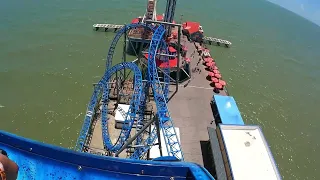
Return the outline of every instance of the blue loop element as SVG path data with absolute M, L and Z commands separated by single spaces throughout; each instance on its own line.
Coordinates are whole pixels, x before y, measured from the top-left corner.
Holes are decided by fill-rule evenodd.
M 183 160 L 183 155 L 178 137 L 177 135 L 166 103 L 168 94 L 162 86 L 159 80 L 156 64 L 156 55 L 158 51 L 159 46 L 163 39 L 165 32 L 165 27 L 161 24 L 156 30 L 153 35 L 152 40 L 150 44 L 148 55 L 148 79 L 151 83 L 156 104 L 157 108 L 157 115 L 159 119 L 161 129 L 164 136 L 166 146 L 167 150 L 169 156 L 173 156 L 178 159 Z M 137 148 L 131 157 L 135 159 L 139 159 L 144 156 L 144 155 L 150 148 L 157 138 L 157 131 L 154 127 L 149 136 L 145 141 L 146 146 L 140 147 L 142 148 Z
M 139 109 L 140 102 L 140 98 L 142 93 L 142 76 L 141 72 L 139 68 L 135 63 L 129 62 L 125 62 L 116 65 L 107 71 L 101 81 L 104 85 L 104 94 L 102 98 L 102 135 L 105 148 L 112 152 L 118 151 L 122 146 L 129 136 L 137 113 Z M 108 98 L 109 92 L 108 83 L 113 74 L 124 69 L 131 69 L 134 74 L 134 89 L 132 97 L 130 102 L 130 106 L 127 114 L 119 137 L 116 143 L 113 145 L 110 138 L 108 131 L 108 117 L 107 108 L 108 102 L 109 96 Z
M 183 160 L 183 155 L 181 148 L 167 105 L 169 90 L 170 77 L 169 76 L 170 70 L 168 56 L 163 59 L 165 66 L 163 69 L 164 73 L 164 84 L 162 85 L 159 79 L 156 63 L 156 57 L 158 52 L 163 53 L 168 53 L 168 48 L 166 43 L 164 40 L 165 28 L 162 24 L 154 31 L 150 45 L 148 55 L 148 60 L 147 81 L 144 86 L 142 82 L 142 74 L 138 66 L 133 63 L 121 63 L 110 68 L 115 47 L 116 44 L 121 36 L 126 30 L 143 26 L 147 27 L 153 30 L 151 25 L 138 24 L 130 24 L 126 26 L 119 31 L 113 41 L 109 50 L 107 58 L 106 71 L 103 77 L 95 88 L 95 89 L 88 107 L 87 114 L 77 143 L 76 150 L 83 151 L 84 147 L 84 143 L 88 137 L 89 128 L 91 124 L 94 113 L 98 107 L 99 96 L 102 94 L 101 100 L 102 100 L 101 116 L 102 122 L 102 135 L 105 148 L 110 152 L 118 152 L 128 138 L 135 120 L 137 119 L 137 127 L 142 127 L 146 102 L 146 95 L 149 90 L 149 87 L 152 87 L 157 109 L 157 116 L 159 119 L 159 124 L 164 136 L 166 148 L 169 156 L 172 156 L 180 160 Z M 109 81 L 112 75 L 118 71 L 125 69 L 126 68 L 131 69 L 134 73 L 134 89 L 129 108 L 124 124 L 116 143 L 112 144 L 108 131 L 108 109 L 107 109 L 109 98 Z M 154 127 L 148 138 L 144 142 L 142 136 L 138 136 L 136 143 L 138 145 L 145 145 L 135 149 L 135 151 L 130 158 L 139 159 L 143 157 L 157 138 L 157 131 Z
M 108 53 L 107 57 L 106 58 L 106 72 L 112 65 L 112 61 L 115 49 L 118 42 L 122 35 L 126 33 L 126 31 L 128 31 L 135 28 L 142 27 L 149 29 L 153 31 L 154 31 L 154 27 L 152 25 L 148 25 L 141 23 L 132 23 L 134 24 L 130 24 L 126 25 L 118 31 L 113 40 L 111 43 Z
M 102 135 L 104 144 L 106 149 L 110 151 L 114 152 L 120 149 L 123 144 L 128 137 L 131 131 L 135 118 L 140 103 L 137 103 L 140 99 L 142 91 L 142 76 L 141 72 L 139 68 L 135 63 L 129 62 L 125 62 L 116 65 L 107 71 L 103 77 L 95 87 L 94 92 L 91 98 L 86 115 L 82 129 L 79 136 L 75 150 L 79 151 L 83 151 L 84 147 L 84 143 L 88 137 L 89 129 L 93 119 L 93 112 L 95 112 L 95 109 L 98 108 L 99 96 L 102 92 Z M 130 107 L 125 120 L 124 125 L 120 133 L 120 136 L 114 146 L 112 143 L 108 131 L 108 117 L 107 106 L 109 97 L 109 88 L 108 83 L 113 74 L 124 69 L 131 69 L 134 73 L 134 84 L 135 82 L 134 92 L 130 103 Z

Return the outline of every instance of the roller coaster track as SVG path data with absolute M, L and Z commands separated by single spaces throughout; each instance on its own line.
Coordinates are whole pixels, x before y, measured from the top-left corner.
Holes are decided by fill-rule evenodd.
M 92 117 L 95 111 L 95 108 L 98 103 L 100 94 L 103 93 L 102 98 L 102 117 L 106 118 L 107 120 L 102 120 L 102 127 L 103 139 L 105 147 L 107 150 L 114 152 L 121 148 L 125 140 L 129 137 L 136 115 L 138 109 L 139 103 L 134 103 L 139 101 L 140 96 L 141 98 L 142 88 L 142 77 L 141 72 L 139 68 L 135 63 L 129 62 L 125 62 L 116 65 L 111 68 L 105 73 L 103 77 L 95 87 L 94 92 L 89 103 L 87 111 L 82 129 L 79 136 L 75 150 L 79 151 L 83 151 L 84 144 L 86 141 L 91 123 L 92 123 Z M 130 105 L 128 113 L 126 113 L 126 118 L 122 129 L 119 137 L 114 146 L 112 143 L 108 131 L 107 116 L 108 116 L 107 109 L 108 98 L 109 92 L 108 83 L 112 75 L 117 72 L 126 68 L 131 69 L 134 73 L 135 86 Z
M 152 25 L 148 25 L 141 23 L 132 23 L 134 24 L 129 24 L 124 26 L 118 31 L 113 40 L 111 43 L 106 60 L 106 73 L 108 69 L 109 70 L 112 65 L 112 61 L 115 49 L 118 42 L 122 35 L 126 33 L 126 31 L 128 31 L 135 28 L 140 27 L 144 27 L 149 29 L 153 31 L 154 31 Z
M 163 62 L 164 60 L 165 67 L 164 65 L 163 71 L 165 72 L 164 77 L 164 85 L 163 90 L 164 88 L 164 93 L 163 93 L 166 100 L 168 99 L 169 89 L 170 80 L 169 73 L 170 73 L 169 60 L 168 56 L 165 56 Z M 145 102 L 146 104 L 145 97 L 146 99 L 147 90 L 149 90 L 150 85 L 152 82 L 152 78 L 151 80 L 149 74 L 147 77 L 147 82 L 145 86 L 145 93 L 146 94 L 142 93 L 141 103 L 142 111 L 144 114 Z M 140 148 L 136 148 L 135 152 L 133 154 L 130 158 L 137 159 L 142 158 L 146 152 L 149 148 L 139 147 Z M 148 142 L 145 142 L 145 146 L 151 146 L 158 137 L 157 136 L 157 131 L 155 127 L 151 132 L 150 135 L 150 139 L 149 137 Z M 157 52 L 158 50 L 162 53 L 168 54 L 168 48 L 166 43 L 163 39 L 160 44 L 160 47 L 158 47 Z M 138 127 L 143 127 L 143 115 L 140 115 L 138 121 Z M 144 135 L 139 135 L 141 136 L 138 136 L 136 141 L 136 145 L 141 145 L 142 141 L 142 136 Z M 165 51 L 163 52 L 161 52 L 161 51 Z M 139 130 L 138 128 L 136 129 Z
M 157 110 L 157 114 L 159 119 L 160 127 L 163 133 L 167 150 L 169 156 L 173 156 L 178 159 L 183 160 L 183 154 L 181 150 L 180 142 L 179 141 L 171 118 L 168 109 L 165 96 L 159 80 L 158 73 L 156 67 L 156 54 L 160 44 L 165 32 L 164 26 L 160 25 L 156 30 L 152 38 L 149 49 L 148 62 L 148 77 L 151 82 L 155 101 L 156 101 Z M 143 157 L 146 152 L 150 149 L 150 146 L 145 146 L 136 150 L 131 157 L 137 159 Z M 153 144 L 157 137 L 155 128 L 153 129 L 149 137 L 145 140 L 145 144 L 148 145 Z
M 142 75 L 140 70 L 138 66 L 134 63 L 130 62 L 131 63 L 125 63 L 125 62 L 116 65 L 109 69 L 105 74 L 102 80 L 105 88 L 104 90 L 104 94 L 102 98 L 103 102 L 102 113 L 102 134 L 104 145 L 106 149 L 112 152 L 115 152 L 119 150 L 128 138 L 130 134 L 133 125 L 136 118 L 137 113 L 139 109 L 139 103 L 142 91 Z M 108 131 L 108 124 L 107 101 L 103 101 L 109 99 L 108 94 L 109 89 L 107 85 L 109 80 L 113 74 L 125 68 L 127 68 L 131 69 L 134 73 L 134 85 L 135 83 L 133 94 L 130 102 L 130 106 L 128 111 L 121 131 L 118 139 L 116 143 L 112 144 Z
M 127 25 L 119 31 L 112 42 L 108 53 L 106 65 L 106 71 L 103 77 L 95 87 L 94 92 L 89 103 L 83 126 L 78 139 L 77 144 L 75 149 L 78 151 L 83 151 L 84 145 L 87 139 L 90 126 L 92 122 L 92 117 L 95 113 L 95 109 L 98 103 L 101 92 L 102 94 L 102 132 L 103 142 L 106 149 L 111 152 L 116 152 L 121 148 L 128 138 L 135 120 L 137 119 L 137 127 L 143 126 L 144 112 L 147 98 L 146 96 L 150 86 L 152 87 L 155 101 L 157 106 L 157 116 L 159 119 L 159 123 L 163 133 L 168 154 L 177 158 L 183 161 L 183 156 L 178 138 L 177 137 L 168 109 L 166 102 L 168 97 L 170 80 L 168 76 L 164 75 L 165 84 L 162 86 L 159 80 L 155 59 L 158 50 L 163 50 L 168 54 L 168 49 L 163 37 L 165 32 L 164 26 L 159 26 L 154 33 L 149 49 L 148 64 L 148 72 L 147 79 L 148 81 L 144 87 L 142 83 L 142 74 L 138 66 L 133 63 L 121 63 L 111 67 L 114 50 L 119 39 L 125 31 L 129 29 L 143 26 L 155 30 L 151 27 L 140 23 Z M 116 143 L 112 145 L 108 130 L 108 111 L 107 107 L 109 99 L 109 81 L 112 75 L 118 71 L 125 69 L 126 68 L 131 69 L 134 73 L 134 89 L 130 104 L 129 110 L 126 116 L 124 124 Z M 147 139 L 142 143 L 143 137 L 139 136 L 136 141 L 136 144 L 146 144 L 146 146 L 136 149 L 131 158 L 142 158 L 157 138 L 157 132 L 154 128 Z M 168 57 L 165 57 L 164 61 L 166 65 L 164 71 L 169 75 L 170 71 Z M 138 127 L 136 131 L 140 131 Z
M 85 143 L 87 139 L 89 130 L 93 119 L 93 116 L 95 112 L 95 108 L 98 104 L 98 102 L 99 94 L 101 93 L 103 85 L 100 81 L 97 85 L 95 85 L 94 91 L 92 95 L 89 103 L 87 109 L 83 125 L 81 130 L 76 144 L 75 151 L 83 151 L 84 149 Z
M 127 122 L 128 115 L 126 119 L 125 124 L 122 129 L 119 137 L 115 145 L 113 146 L 111 142 L 110 138 L 107 132 L 107 124 L 108 118 L 104 114 L 104 112 L 107 116 L 107 103 L 104 103 L 102 107 L 102 131 L 103 141 L 106 149 L 110 151 L 115 152 L 121 148 L 121 147 L 128 137 L 131 131 L 132 126 L 135 118 L 130 116 L 136 115 L 136 114 L 138 110 L 138 115 L 139 117 L 137 122 L 137 126 L 141 124 L 144 117 L 144 109 L 145 103 L 136 101 L 136 102 L 132 101 L 134 98 L 133 96 L 131 100 L 130 106 L 132 103 L 141 107 L 134 108 L 134 109 L 130 107 L 128 112 L 129 116 L 129 118 L 131 118 L 130 123 L 132 120 L 132 124 Z M 117 44 L 121 36 L 127 32 L 125 31 L 139 27 L 143 27 L 151 30 L 154 31 L 153 27 L 152 25 L 148 25 L 141 23 L 136 23 L 132 24 L 126 25 L 122 28 L 121 28 L 115 36 L 110 46 L 106 60 L 106 69 L 105 73 L 108 73 L 108 71 L 112 65 L 112 61 L 114 52 Z M 104 91 L 103 100 L 103 102 L 108 100 L 108 90 Z M 108 84 L 106 84 L 106 89 L 109 89 Z M 142 86 L 142 82 L 138 83 Z M 120 73 L 122 73 L 121 70 Z M 136 83 L 135 86 L 136 88 Z M 138 87 L 141 88 L 143 87 Z
M 108 72 L 108 70 L 112 64 L 112 60 L 115 48 L 121 36 L 127 31 L 134 28 L 140 27 L 144 27 L 154 31 L 154 27 L 151 25 L 147 25 L 140 23 L 136 23 L 134 24 L 130 24 L 125 26 L 121 29 L 118 32 L 114 38 L 110 46 L 108 53 L 106 64 L 106 72 Z M 137 127 L 142 127 L 143 123 L 145 106 L 146 102 L 146 95 L 143 93 L 141 98 L 139 110 L 139 117 L 137 121 Z M 164 84 L 165 98 L 168 99 L 169 88 L 170 78 L 166 75 L 164 75 Z M 104 144 L 107 146 L 109 150 L 114 151 L 118 150 L 120 148 L 119 146 L 111 148 L 109 142 L 105 142 L 108 138 L 106 134 L 104 132 L 103 134 Z M 166 74 L 170 73 L 168 57 L 165 57 L 165 61 L 167 65 L 163 70 Z M 164 50 L 167 55 L 168 53 L 168 49 L 166 44 L 164 40 L 162 41 L 163 49 L 160 50 Z M 105 127 L 107 121 L 106 116 L 102 115 L 102 126 Z M 121 136 L 119 137 L 123 140 L 118 139 L 118 141 L 120 140 L 120 146 L 125 140 L 126 136 Z M 140 143 L 142 139 L 142 135 L 138 137 L 136 141 L 136 145 Z M 104 100 L 105 101 L 109 100 L 106 98 L 108 92 L 104 91 L 103 101 Z M 106 109 L 107 104 L 103 104 L 103 109 Z M 146 88 L 144 89 L 148 89 L 149 85 L 149 83 L 148 82 Z M 107 110 L 103 110 L 103 112 L 105 111 Z M 139 130 L 139 128 L 136 129 Z M 107 131 L 102 131 L 105 132 Z
M 149 90 L 148 85 L 149 84 L 148 82 L 144 85 L 143 90 L 143 91 L 141 95 L 139 106 L 139 116 L 137 122 L 137 130 L 136 128 L 137 132 L 136 133 L 138 133 L 138 131 L 142 128 L 144 121 L 143 123 L 144 119 L 144 115 L 146 106 L 147 95 Z M 140 145 L 142 142 L 143 138 L 143 134 L 142 134 L 138 136 L 136 140 L 136 145 Z
M 126 33 L 126 31 L 139 27 L 143 27 L 152 30 L 154 33 L 155 29 L 154 26 L 141 23 L 132 23 L 134 24 L 129 24 L 124 26 L 118 31 L 113 40 L 111 43 L 106 60 L 106 72 L 112 65 L 112 61 L 115 49 L 118 42 L 122 35 Z M 167 75 L 164 76 L 165 88 L 164 86 L 165 90 L 166 99 L 168 99 L 167 94 L 168 96 L 169 91 L 169 87 L 170 79 Z M 168 57 L 165 57 L 165 62 L 167 62 L 167 64 L 165 68 L 163 70 L 165 73 L 169 75 L 170 71 Z M 163 49 L 164 49 L 166 54 L 168 54 L 168 49 L 166 44 L 164 40 L 162 41 Z
M 169 61 L 169 57 L 167 56 L 165 56 L 164 62 L 164 66 L 163 71 L 165 73 L 164 76 L 164 95 L 166 100 L 168 100 L 169 91 L 170 77 L 170 72 Z M 168 48 L 166 42 L 163 40 L 160 45 L 160 50 L 164 50 L 164 53 L 166 54 L 170 53 L 168 51 Z
M 176 2 L 178 0 L 167 0 L 166 9 L 164 19 L 165 23 L 166 22 L 172 23 L 173 22 L 174 14 L 175 14 Z M 170 34 L 171 32 L 172 27 L 171 26 L 167 26 L 168 33 Z
M 146 105 L 146 101 L 147 97 L 146 97 L 148 93 L 151 81 L 149 77 L 151 76 L 147 76 L 147 83 L 145 84 L 144 91 L 142 94 L 140 105 L 139 116 L 137 123 L 137 133 L 139 130 L 139 128 L 143 126 L 144 114 Z M 165 56 L 164 59 L 164 63 L 165 65 L 163 69 L 164 75 L 164 88 L 163 86 L 164 92 L 164 96 L 166 99 L 167 101 L 169 92 L 170 76 L 169 78 L 170 73 L 169 60 L 168 56 Z M 168 48 L 166 42 L 163 40 L 162 39 L 159 50 L 165 52 L 160 52 L 163 53 L 168 54 Z M 140 145 L 142 143 L 143 135 L 142 133 L 141 135 L 137 137 L 136 141 L 136 145 Z M 137 150 L 136 155 L 137 153 L 139 154 L 143 153 L 141 148 L 137 148 Z M 158 135 L 156 134 L 151 134 L 154 135 Z M 155 129 L 154 132 L 155 133 L 156 133 Z M 153 137 L 156 138 L 157 136 Z
M 174 14 L 175 14 L 176 0 L 168 0 L 166 6 L 166 8 L 164 20 L 165 22 L 169 22 L 171 23 L 173 22 Z
M 123 126 L 120 136 L 121 140 L 118 138 L 115 148 L 111 143 L 109 135 L 107 133 L 107 123 L 108 119 L 107 114 L 107 106 L 109 99 L 108 100 L 109 90 L 109 83 L 103 83 L 101 80 L 96 86 L 93 94 L 89 103 L 87 111 L 88 112 L 86 116 L 81 130 L 79 136 L 75 149 L 77 151 L 83 151 L 84 144 L 86 141 L 90 126 L 92 122 L 92 116 L 95 111 L 95 107 L 97 104 L 98 95 L 102 94 L 102 118 L 103 134 L 102 134 L 105 147 L 109 150 L 116 151 L 122 143 L 127 137 L 128 131 L 132 129 L 127 129 L 127 126 Z M 126 31 L 139 27 L 144 27 L 150 29 L 154 32 L 153 25 L 146 25 L 142 23 L 136 23 L 132 24 L 126 25 L 119 30 L 115 36 L 110 46 L 106 60 L 106 70 L 104 76 L 104 80 L 108 75 L 110 67 L 111 69 L 113 55 L 117 44 L 122 35 L 126 33 Z M 128 110 L 131 112 L 132 108 Z

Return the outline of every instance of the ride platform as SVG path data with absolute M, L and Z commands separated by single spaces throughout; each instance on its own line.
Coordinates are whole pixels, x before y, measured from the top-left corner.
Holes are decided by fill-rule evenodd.
M 232 136 L 226 136 L 221 129 L 225 124 L 227 128 L 236 123 L 239 127 L 245 127 L 239 111 L 233 98 L 229 96 L 225 84 L 220 88 L 215 84 L 220 84 L 221 77 L 220 73 L 214 73 L 215 78 L 219 74 L 219 83 L 212 84 L 213 80 L 208 78 L 210 72 L 218 72 L 217 67 L 209 65 L 206 59 L 211 56 L 208 49 L 204 48 L 198 43 L 189 41 L 186 36 L 182 36 L 179 42 L 187 49 L 187 51 L 182 61 L 177 61 L 176 67 L 180 67 L 183 63 L 187 64 L 191 70 L 189 80 L 182 83 L 177 86 L 169 86 L 169 98 L 167 105 L 170 112 L 170 116 L 174 123 L 174 127 L 178 137 L 183 155 L 183 160 L 189 162 L 197 163 L 205 167 L 215 178 L 222 179 L 233 179 L 233 177 L 246 177 L 242 179 L 248 179 L 248 177 L 259 177 L 259 174 L 251 175 L 249 169 L 247 173 L 235 172 L 231 168 L 241 168 L 238 162 L 244 163 L 242 156 L 236 157 L 231 163 L 230 158 L 230 154 L 237 154 L 236 149 L 242 148 L 243 144 L 239 143 L 237 148 L 234 147 L 237 140 Z M 264 148 L 264 156 L 263 168 L 258 169 L 273 179 L 281 179 L 278 173 L 271 153 L 263 140 L 258 147 L 252 147 L 251 149 L 257 148 L 259 152 Z M 162 154 L 157 151 L 157 148 L 165 150 L 156 144 L 150 144 L 151 147 L 148 153 L 147 160 L 162 158 L 166 153 Z M 103 143 L 101 136 L 101 127 L 93 127 L 93 136 L 92 144 L 88 146 L 94 147 L 95 142 Z M 252 161 L 246 165 L 249 167 L 262 167 L 262 165 L 256 165 L 261 161 L 254 161 L 254 156 Z M 109 134 L 111 138 L 117 138 L 117 131 L 109 130 Z M 252 158 L 249 151 L 245 151 L 250 148 L 243 148 L 243 154 L 247 153 L 247 159 Z M 111 116 L 109 120 L 116 122 L 116 119 Z M 232 133 L 246 133 L 244 129 L 244 132 L 232 131 Z M 154 106 L 154 112 L 158 112 L 153 100 Z M 116 128 L 115 124 L 109 122 L 109 126 L 113 126 Z M 158 134 L 161 143 L 166 144 Z M 147 55 L 148 63 L 152 62 Z M 129 157 L 123 154 L 118 157 Z M 147 121 L 151 121 L 152 117 L 151 115 Z M 131 151 L 130 149 L 126 151 L 127 155 Z M 248 141 L 248 139 L 243 138 L 243 141 Z M 156 53 L 152 54 L 150 53 L 154 58 Z M 248 142 L 244 142 L 249 147 Z M 216 64 L 216 62 L 211 63 Z
M 190 74 L 191 78 L 180 85 L 177 92 L 174 85 L 169 86 L 172 97 L 168 103 L 168 107 L 176 128 L 179 128 L 179 133 L 180 141 L 184 154 L 185 161 L 197 163 L 204 166 L 203 145 L 209 138 L 207 128 L 208 127 L 216 128 L 212 122 L 213 120 L 213 116 L 210 104 L 212 97 L 214 88 L 210 85 L 210 81 L 207 80 L 207 72 L 208 72 L 203 64 L 203 53 L 198 53 L 196 48 L 199 44 L 188 41 L 187 37 L 181 35 L 181 44 L 188 49 L 185 56 L 190 59 L 189 66 L 190 69 L 198 68 L 201 70 Z M 86 147 L 88 147 L 88 152 L 95 154 L 107 155 L 103 145 L 101 125 L 101 117 L 99 115 L 93 122 L 91 128 L 91 134 L 86 143 Z M 108 105 L 109 119 L 108 129 L 113 142 L 117 140 L 121 129 L 117 129 L 117 123 L 114 115 L 116 100 L 116 90 L 111 88 L 109 97 L 113 98 Z M 155 112 L 157 112 L 155 102 L 151 98 L 149 104 L 150 107 L 145 114 L 150 114 L 146 119 L 152 119 Z M 227 91 L 225 89 L 214 94 L 227 95 Z M 121 153 L 120 157 L 126 158 L 128 153 Z M 126 101 L 122 100 L 121 104 L 129 104 L 129 98 Z M 182 67 L 182 64 L 188 63 L 182 60 L 178 66 Z M 132 94 L 129 91 L 128 94 Z
M 106 31 L 109 29 L 114 29 L 114 31 L 118 31 L 117 30 L 122 28 L 123 27 L 125 26 L 123 25 L 109 24 L 94 24 L 93 27 L 97 32 L 100 28 L 103 28 L 105 32 Z
M 125 119 L 125 114 L 121 113 L 121 110 L 128 114 L 128 107 L 130 103 L 131 97 L 132 92 L 133 94 L 133 85 L 132 78 L 124 82 L 124 88 L 118 90 L 115 84 L 115 78 L 109 82 L 110 90 L 108 108 L 108 127 L 109 135 L 113 144 L 117 142 L 122 127 Z M 102 131 L 102 117 L 101 119 L 102 102 L 100 101 L 98 109 L 97 107 L 95 114 L 97 115 L 93 118 L 87 138 L 85 142 L 85 150 L 83 151 L 93 154 L 105 156 L 112 156 L 115 154 L 108 154 L 104 147 L 102 136 L 101 137 Z M 155 102 L 150 98 L 149 101 L 146 105 L 145 113 L 144 117 L 144 121 L 150 121 L 154 116 L 156 108 Z M 119 157 L 123 158 L 127 158 L 131 153 L 125 151 L 121 153 L 120 152 Z M 135 123 L 133 126 L 134 130 L 131 131 L 131 136 L 133 136 L 137 128 Z
M 215 43 L 219 46 L 221 45 L 225 45 L 225 47 L 227 47 L 231 46 L 232 43 L 229 41 L 217 38 L 204 36 L 203 41 L 203 43 L 213 45 L 211 44 Z

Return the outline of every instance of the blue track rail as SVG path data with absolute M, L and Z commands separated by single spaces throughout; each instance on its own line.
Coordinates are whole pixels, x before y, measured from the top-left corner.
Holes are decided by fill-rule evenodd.
M 164 91 L 164 95 L 167 101 L 168 99 L 169 92 L 170 78 L 170 73 L 169 58 L 168 56 L 164 56 L 163 62 L 164 64 L 164 68 L 162 69 L 164 73 L 164 88 L 163 86 Z M 168 49 L 167 43 L 163 40 L 162 40 L 159 46 L 161 46 L 157 49 L 159 49 L 161 53 L 168 54 L 169 54 Z
M 165 15 L 164 20 L 165 22 L 169 22 L 172 23 L 173 21 L 174 16 L 175 12 L 176 4 L 176 0 L 168 0 L 167 2 Z
M 159 80 L 158 73 L 156 67 L 156 54 L 158 51 L 159 46 L 163 38 L 165 32 L 165 28 L 161 25 L 155 31 L 150 44 L 148 55 L 148 71 L 149 79 L 152 83 L 152 87 L 155 101 L 156 101 L 157 110 L 157 114 L 159 119 L 161 129 L 163 133 L 167 150 L 169 156 L 173 156 L 178 159 L 183 160 L 183 155 L 178 137 L 175 131 L 175 129 L 167 106 L 165 94 L 163 89 Z M 139 159 L 149 150 L 151 146 L 157 138 L 157 134 L 155 129 L 153 129 L 150 135 L 146 140 L 144 144 L 147 144 L 143 148 L 135 151 L 131 158 Z
M 139 107 L 139 116 L 137 122 L 136 134 L 142 128 L 144 124 L 143 119 L 144 121 L 144 115 L 146 107 L 147 96 L 149 89 L 148 81 L 144 86 L 143 89 L 143 91 L 141 95 Z M 136 145 L 140 145 L 142 143 L 143 139 L 143 134 L 142 134 L 138 136 L 136 140 Z
M 153 31 L 154 31 L 153 27 L 152 25 L 148 25 L 141 23 L 132 23 L 134 24 L 130 24 L 126 25 L 118 31 L 113 40 L 111 43 L 108 53 L 107 57 L 106 58 L 106 71 L 111 68 L 112 64 L 112 61 L 115 49 L 118 42 L 122 35 L 126 33 L 126 31 L 128 31 L 132 29 L 140 27 L 145 27 L 143 28 L 149 29 Z
M 84 150 L 85 143 L 88 136 L 90 126 L 91 126 L 95 109 L 98 103 L 99 94 L 103 91 L 102 90 L 103 85 L 99 82 L 95 87 L 94 90 L 93 95 L 92 95 L 88 106 L 87 109 L 84 121 L 75 147 L 75 151 L 80 151 L 80 152 Z
M 174 13 L 175 15 L 176 1 L 178 0 L 167 0 L 166 9 L 164 19 L 165 22 L 173 23 Z M 167 26 L 167 30 L 168 30 L 167 34 L 168 36 L 171 32 L 172 27 L 171 26 Z
M 109 89 L 109 84 L 107 83 L 103 83 L 103 81 L 100 81 L 95 87 L 94 92 L 89 103 L 83 125 L 78 138 L 75 149 L 77 151 L 82 151 L 84 150 L 84 146 L 88 136 L 90 126 L 92 123 L 93 117 L 95 110 L 95 109 L 98 104 L 98 99 L 102 93 L 102 111 L 105 116 L 102 116 L 102 124 L 105 125 L 107 124 L 107 110 L 106 112 L 108 99 Z M 154 27 L 152 25 L 148 25 L 141 23 L 136 23 L 132 24 L 126 25 L 118 31 L 113 40 L 111 43 L 106 60 L 106 68 L 105 75 L 103 76 L 107 77 L 109 72 L 108 70 L 111 68 L 112 64 L 113 55 L 117 44 L 122 35 L 126 33 L 126 31 L 128 31 L 135 28 L 142 27 L 154 31 Z M 116 150 L 120 146 L 113 147 L 109 141 L 110 138 L 107 137 L 106 133 L 103 133 L 104 144 L 108 149 L 112 149 L 112 151 Z M 124 140 L 118 140 L 116 144 L 120 143 L 120 145 L 123 141 Z M 106 126 L 104 130 L 103 132 L 107 132 L 107 128 Z M 126 132 L 130 130 L 122 130 L 122 132 Z M 121 136 L 123 138 L 127 136 Z M 128 127 L 123 127 L 126 128 Z M 120 134 L 123 135 L 125 134 Z
M 138 111 L 140 107 L 139 108 L 140 103 L 140 99 L 142 92 L 142 76 L 141 72 L 139 68 L 135 63 L 129 62 L 125 62 L 116 65 L 109 69 L 105 74 L 101 81 L 104 86 L 104 94 L 102 98 L 103 105 L 102 108 L 102 134 L 104 145 L 106 149 L 112 152 L 117 152 L 128 138 L 130 133 Z M 109 89 L 107 85 L 109 81 L 113 74 L 124 69 L 131 69 L 134 73 L 134 89 L 132 97 L 130 102 L 130 106 L 123 125 L 119 138 L 115 144 L 112 143 L 108 132 L 108 101 Z
M 140 114 L 137 123 L 137 133 L 139 130 L 143 125 L 144 114 L 146 106 L 146 99 L 151 82 L 149 74 L 147 77 L 147 81 L 144 87 L 144 91 L 142 94 L 140 107 L 142 108 L 139 111 Z M 164 77 L 163 87 L 164 91 L 164 95 L 167 101 L 168 98 L 170 81 L 170 73 L 169 60 L 168 56 L 165 56 L 163 60 L 165 67 L 162 69 L 164 73 L 165 73 L 163 79 Z M 161 43 L 159 49 L 158 47 L 160 53 L 168 54 L 168 47 L 165 41 L 163 40 Z M 134 158 L 139 158 L 137 157 L 141 155 L 139 154 L 144 154 L 143 152 L 143 148 L 137 148 L 137 149 L 134 156 L 131 157 Z M 141 145 L 143 139 L 142 138 L 143 134 L 139 136 L 138 136 L 136 141 L 136 145 Z M 156 135 L 156 129 L 153 129 L 154 133 L 150 133 L 153 135 Z
M 149 87 L 152 87 L 153 92 L 157 107 L 157 116 L 159 119 L 159 124 L 165 138 L 165 143 L 167 150 L 169 156 L 173 156 L 183 161 L 183 155 L 179 141 L 171 118 L 168 110 L 167 103 L 170 79 L 169 75 L 170 71 L 168 56 L 163 59 L 165 66 L 163 70 L 167 75 L 164 75 L 164 82 L 163 86 L 160 82 L 156 65 L 156 57 L 157 53 L 168 53 L 167 45 L 164 39 L 165 28 L 162 25 L 158 27 L 154 33 L 149 49 L 147 79 L 147 81 L 143 87 L 142 74 L 138 66 L 133 63 L 121 63 L 110 68 L 115 47 L 119 39 L 126 30 L 138 27 L 146 27 L 154 30 L 151 26 L 147 26 L 142 24 L 132 24 L 126 26 L 119 31 L 113 41 L 108 52 L 106 72 L 96 87 L 89 104 L 86 117 L 76 146 L 76 150 L 83 151 L 85 143 L 88 137 L 89 128 L 92 123 L 92 117 L 100 99 L 100 95 L 102 94 L 101 100 L 102 104 L 102 112 L 101 116 L 102 120 L 102 134 L 104 146 L 109 152 L 117 152 L 123 145 L 129 137 L 133 125 L 136 119 L 137 121 L 137 132 L 143 125 L 144 114 Z M 128 113 L 126 115 L 125 121 L 119 137 L 116 143 L 112 144 L 108 131 L 108 113 L 109 91 L 109 85 L 108 83 L 113 74 L 126 68 L 131 69 L 134 73 L 134 91 L 132 96 Z M 136 149 L 131 158 L 138 159 L 142 158 L 157 138 L 157 130 L 154 128 L 147 139 L 143 143 L 143 135 L 137 137 L 136 145 L 147 145 Z
M 139 101 L 141 96 L 142 90 L 142 76 L 141 72 L 139 68 L 135 63 L 129 62 L 124 62 L 126 63 L 121 63 L 111 68 L 105 73 L 103 77 L 95 87 L 94 92 L 89 103 L 83 126 L 75 148 L 76 151 L 83 151 L 86 140 L 88 136 L 90 126 L 92 123 L 94 113 L 100 99 L 100 95 L 102 92 L 102 135 L 104 144 L 106 149 L 110 151 L 115 152 L 119 150 L 128 137 L 131 131 L 137 112 L 140 103 Z M 109 97 L 109 89 L 108 82 L 112 75 L 118 71 L 126 69 L 131 69 L 134 73 L 135 84 L 134 91 L 130 104 L 129 110 L 126 116 L 125 122 L 118 139 L 116 143 L 112 144 L 108 131 L 108 117 L 107 106 Z

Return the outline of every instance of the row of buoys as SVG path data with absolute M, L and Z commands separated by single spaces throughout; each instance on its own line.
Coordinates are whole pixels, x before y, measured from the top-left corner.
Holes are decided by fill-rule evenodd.
M 209 71 L 208 75 L 209 79 L 216 89 L 221 90 L 226 86 L 226 83 L 223 79 L 222 81 L 222 76 L 217 66 L 216 67 L 216 63 L 214 60 L 211 56 L 210 54 L 210 50 L 202 47 L 199 47 L 198 50 L 201 53 L 203 53 L 203 56 L 204 64 L 207 68 Z

